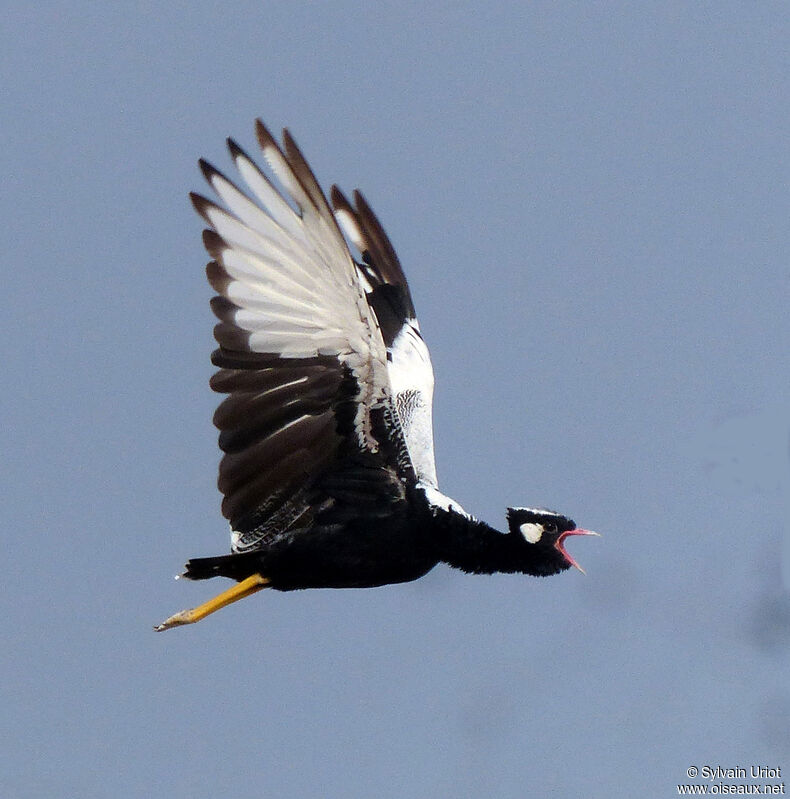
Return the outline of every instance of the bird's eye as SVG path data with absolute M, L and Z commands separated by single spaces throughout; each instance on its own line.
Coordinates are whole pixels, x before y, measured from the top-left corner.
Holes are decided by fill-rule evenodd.
M 544 530 L 549 533 L 556 533 L 558 528 L 557 527 L 556 523 L 551 522 L 544 524 Z

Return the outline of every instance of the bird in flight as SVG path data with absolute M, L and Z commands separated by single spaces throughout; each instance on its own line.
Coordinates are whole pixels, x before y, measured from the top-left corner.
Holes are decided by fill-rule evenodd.
M 213 389 L 225 395 L 214 416 L 222 452 L 218 485 L 223 496 L 222 511 L 231 527 L 231 555 L 189 559 L 183 577 L 196 581 L 222 575 L 237 584 L 201 606 L 175 614 L 154 629 L 159 631 L 196 622 L 218 609 L 267 587 L 277 589 L 369 587 L 415 580 L 441 562 L 469 573 L 521 573 L 545 577 L 578 565 L 564 547 L 568 537 L 598 534 L 578 527 L 567 516 L 542 508 L 508 507 L 506 531 L 501 532 L 480 521 L 439 490 L 435 468 L 432 423 L 433 370 L 403 269 L 385 232 L 364 196 L 355 190 L 352 202 L 334 185 L 328 199 L 287 129 L 280 145 L 260 120 L 256 122 L 257 140 L 279 188 L 233 140 L 227 140 L 231 157 L 248 190 L 244 191 L 204 160 L 199 166 L 221 204 L 192 193 L 193 205 L 209 226 L 202 238 L 210 257 L 206 277 L 216 293 L 210 304 L 216 316 Z

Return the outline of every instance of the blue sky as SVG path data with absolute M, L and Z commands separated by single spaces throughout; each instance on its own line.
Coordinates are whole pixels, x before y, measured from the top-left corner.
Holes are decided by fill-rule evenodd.
M 6 224 L 2 462 L 5 549 L 0 784 L 4 797 L 112 796 L 474 797 L 675 795 L 689 765 L 790 767 L 790 543 L 788 539 L 788 131 L 787 10 L 783 2 L 501 3 L 494 5 L 330 2 L 313 6 L 276 2 L 261 4 L 48 3 L 8 10 L 3 37 L 3 217 Z M 224 137 L 254 147 L 252 121 L 260 114 L 273 129 L 288 124 L 324 186 L 361 187 L 383 221 L 407 271 L 436 372 L 435 431 L 441 488 L 477 515 L 501 527 L 509 503 L 554 506 L 606 537 L 571 542 L 586 571 L 540 580 L 517 576 L 470 577 L 441 566 L 414 584 L 359 591 L 264 592 L 193 627 L 156 636 L 150 625 L 209 596 L 215 586 L 172 582 L 187 556 L 226 552 L 228 541 L 215 486 L 217 454 L 208 356 L 213 344 L 199 220 L 186 202 L 189 189 L 203 190 L 197 157 L 229 169 Z

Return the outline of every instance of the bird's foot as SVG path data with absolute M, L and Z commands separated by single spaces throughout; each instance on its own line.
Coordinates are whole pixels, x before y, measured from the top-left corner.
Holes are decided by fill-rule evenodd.
M 246 597 L 268 586 L 270 581 L 257 572 L 208 601 L 195 608 L 180 611 L 154 627 L 154 631 L 163 631 L 175 627 L 195 623 L 223 607 Z

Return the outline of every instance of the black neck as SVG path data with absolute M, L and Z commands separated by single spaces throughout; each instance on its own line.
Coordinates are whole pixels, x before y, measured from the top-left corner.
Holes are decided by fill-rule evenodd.
M 483 522 L 456 512 L 433 508 L 431 530 L 432 536 L 440 560 L 454 567 L 469 573 L 487 574 L 500 573 L 523 573 L 538 576 L 554 574 L 568 567 L 558 553 L 539 549 L 526 543 L 517 536 L 500 532 Z

